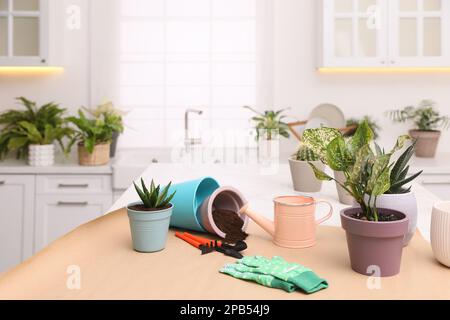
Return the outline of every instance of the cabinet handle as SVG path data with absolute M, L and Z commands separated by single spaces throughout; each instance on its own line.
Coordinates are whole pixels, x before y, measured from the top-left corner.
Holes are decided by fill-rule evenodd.
M 60 206 L 87 206 L 88 204 L 87 200 L 86 202 L 58 202 L 57 205 Z
M 59 183 L 58 188 L 88 188 L 89 186 L 89 184 L 60 184 Z
M 2 186 L 6 184 L 6 182 L 4 181 L 0 181 L 0 186 Z
M 421 184 L 424 185 L 450 185 L 450 181 L 435 182 L 429 181 L 422 181 Z

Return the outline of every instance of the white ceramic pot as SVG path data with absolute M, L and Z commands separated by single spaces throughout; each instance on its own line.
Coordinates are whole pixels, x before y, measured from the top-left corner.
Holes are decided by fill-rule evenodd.
M 354 198 L 343 188 L 337 183 L 336 182 L 336 187 L 340 203 L 347 205 L 353 205 L 354 203 Z M 343 172 L 334 171 L 334 176 L 336 180 L 343 184 L 344 184 L 346 180 L 345 176 Z
M 418 215 L 417 203 L 415 195 L 411 190 L 410 192 L 403 194 L 385 194 L 378 197 L 376 205 L 379 208 L 383 208 L 395 210 L 400 212 L 404 214 L 409 218 L 409 222 L 408 231 L 404 239 L 404 246 L 407 246 L 414 235 L 416 231 L 417 225 L 417 213 Z M 366 201 L 368 199 L 366 195 Z
M 294 190 L 298 192 L 311 193 L 319 192 L 322 187 L 322 181 L 318 180 L 315 175 L 313 170 L 307 161 L 300 161 L 290 158 L 289 161 L 291 174 L 293 185 Z M 322 162 L 318 161 L 310 161 L 320 170 L 324 171 L 324 166 Z
M 431 230 L 431 242 L 434 255 L 437 260 L 444 265 L 450 267 L 450 200 L 445 202 L 440 202 L 434 205 L 432 213 Z
M 30 145 L 28 149 L 28 162 L 30 166 L 41 167 L 48 166 L 52 166 L 54 163 L 54 158 L 55 148 L 53 144 L 49 145 Z

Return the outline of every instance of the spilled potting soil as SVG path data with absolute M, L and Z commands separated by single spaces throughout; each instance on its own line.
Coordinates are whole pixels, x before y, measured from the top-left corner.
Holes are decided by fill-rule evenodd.
M 220 230 L 226 234 L 225 241 L 228 243 L 234 243 L 245 240 L 249 235 L 242 230 L 244 222 L 237 213 L 229 210 L 221 209 L 214 209 L 213 212 L 213 218 L 215 223 Z

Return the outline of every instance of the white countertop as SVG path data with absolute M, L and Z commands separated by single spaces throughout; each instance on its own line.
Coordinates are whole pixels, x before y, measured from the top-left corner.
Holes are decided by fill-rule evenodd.
M 424 174 L 436 175 L 445 174 L 450 174 L 450 153 L 438 153 L 435 158 L 423 158 L 413 157 L 411 160 L 411 167 L 410 171 L 411 173 L 422 170 L 424 171 Z
M 76 154 L 73 154 L 67 158 L 60 154 L 55 157 L 55 163 L 53 166 L 45 167 L 33 167 L 28 165 L 25 159 L 20 160 L 12 158 L 8 158 L 3 161 L 0 161 L 0 174 L 62 174 L 66 175 L 79 174 L 112 174 L 112 168 L 110 164 L 103 166 L 79 166 Z
M 262 175 L 257 166 L 233 165 L 213 165 L 197 166 L 191 169 L 173 164 L 153 164 L 148 167 L 142 175 L 145 181 L 150 182 L 153 177 L 157 183 L 166 184 L 171 180 L 176 183 L 208 176 L 215 178 L 222 186 L 232 186 L 241 191 L 248 201 L 251 207 L 256 211 L 269 218 L 273 219 L 273 206 L 272 199 L 281 195 L 291 195 L 296 193 L 292 188 L 289 166 L 285 164 L 281 164 L 277 175 Z M 440 201 L 437 197 L 418 184 L 414 184 L 413 188 L 416 194 L 418 205 L 418 228 L 425 238 L 429 240 L 432 207 L 435 202 Z M 328 201 L 332 204 L 334 211 L 333 217 L 325 223 L 327 225 L 340 226 L 339 212 L 347 206 L 339 203 L 334 182 L 324 182 L 323 187 L 321 192 L 316 194 L 309 194 L 316 198 L 320 198 L 324 200 Z M 126 205 L 139 199 L 133 187 L 129 187 L 113 206 L 110 211 L 116 210 L 125 207 Z M 321 210 L 321 204 L 318 208 L 319 215 Z

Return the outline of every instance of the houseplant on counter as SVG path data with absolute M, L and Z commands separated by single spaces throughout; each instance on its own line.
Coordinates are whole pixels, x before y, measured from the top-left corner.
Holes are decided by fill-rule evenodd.
M 291 174 L 293 185 L 294 190 L 298 192 L 304 192 L 308 193 L 319 192 L 322 186 L 322 181 L 317 179 L 316 178 L 312 169 L 308 163 L 313 163 L 317 168 L 323 171 L 325 166 L 319 161 L 319 157 L 310 149 L 303 145 L 301 145 L 298 150 L 296 154 L 289 158 L 289 162 Z
M 109 101 L 99 105 L 95 108 L 83 108 L 84 110 L 97 119 L 102 117 L 103 115 L 107 114 L 115 118 L 117 123 L 117 128 L 113 133 L 110 150 L 110 157 L 112 158 L 115 156 L 119 137 L 121 133 L 123 133 L 124 129 L 123 122 L 123 118 L 127 113 L 115 107 L 112 102 Z
M 163 250 L 165 247 L 173 206 L 171 202 L 176 192 L 169 195 L 169 191 L 171 183 L 162 189 L 160 185 L 156 186 L 153 179 L 149 188 L 147 188 L 143 179 L 141 179 L 142 190 L 134 182 L 134 186 L 142 202 L 131 203 L 127 206 L 127 210 L 129 218 L 133 245 L 134 249 L 139 252 L 155 252 Z
M 70 146 L 77 142 L 78 142 L 78 156 L 80 165 L 87 166 L 95 166 L 104 165 L 108 163 L 110 159 L 110 145 L 112 140 L 113 132 L 120 131 L 121 123 L 115 115 L 107 113 L 102 115 L 96 119 L 88 119 L 85 115 L 82 110 L 79 110 L 78 117 L 70 117 L 67 119 L 77 127 L 76 133 L 72 139 Z
M 251 118 L 251 120 L 255 124 L 256 136 L 258 143 L 258 157 L 261 159 L 278 159 L 279 155 L 279 136 L 286 138 L 290 137 L 288 125 L 282 120 L 286 117 L 282 113 L 286 110 L 280 110 L 276 111 L 270 110 L 262 112 L 248 106 L 244 106 L 244 108 L 250 110 L 257 115 Z
M 70 138 L 74 131 L 68 127 L 66 119 L 63 116 L 66 110 L 59 107 L 59 105 L 54 103 L 48 103 L 38 108 L 36 103 L 29 100 L 23 97 L 17 98 L 27 110 L 9 110 L 0 115 L 0 124 L 3 128 L 0 134 L 0 157 L 3 158 L 10 152 L 16 152 L 17 158 L 23 158 L 28 155 L 28 165 L 35 166 L 50 166 L 54 164 L 55 153 L 54 142 L 57 142 L 65 154 L 69 153 L 71 147 L 66 147 L 63 142 L 64 138 Z
M 450 122 L 450 118 L 446 116 L 441 116 L 439 112 L 435 109 L 435 102 L 428 100 L 423 100 L 417 107 L 409 106 L 399 110 L 388 111 L 388 116 L 395 122 L 403 123 L 408 121 L 412 121 L 416 127 L 408 133 L 411 137 L 417 141 L 416 146 L 415 153 L 417 157 L 433 158 L 435 156 L 441 133 L 438 128 L 448 129 Z
M 376 205 L 378 197 L 390 189 L 390 160 L 393 153 L 403 148 L 404 144 L 410 137 L 401 135 L 392 151 L 388 153 L 383 153 L 377 147 L 372 151 L 373 132 L 365 120 L 358 128 L 353 137 L 345 140 L 339 131 L 329 128 L 310 129 L 305 131 L 303 138 L 304 144 L 315 152 L 324 164 L 336 171 L 342 171 L 346 178 L 345 183 L 341 185 L 354 199 L 358 206 L 345 209 L 341 211 L 341 223 L 347 235 L 347 241 L 352 269 L 361 274 L 370 275 L 375 271 L 383 277 L 396 275 L 400 270 L 401 257 L 404 237 L 407 232 L 409 219 L 404 213 L 386 208 L 378 208 Z M 310 163 L 318 179 L 327 181 L 336 180 L 315 166 Z

